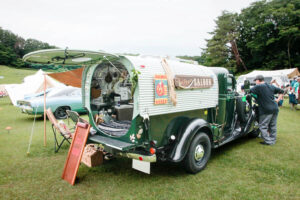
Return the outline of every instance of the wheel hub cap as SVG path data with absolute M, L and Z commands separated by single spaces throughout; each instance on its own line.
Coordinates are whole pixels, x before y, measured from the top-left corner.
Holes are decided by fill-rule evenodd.
M 204 154 L 204 149 L 202 145 L 200 144 L 198 144 L 195 149 L 195 155 L 194 156 L 196 161 L 199 161 L 203 158 Z

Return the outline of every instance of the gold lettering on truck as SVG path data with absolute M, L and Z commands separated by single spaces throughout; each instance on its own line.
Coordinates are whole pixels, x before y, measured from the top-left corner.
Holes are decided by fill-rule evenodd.
M 182 75 L 176 75 L 174 79 L 174 83 L 176 88 L 179 89 L 207 89 L 212 87 L 214 82 L 212 77 L 206 76 L 200 76 Z

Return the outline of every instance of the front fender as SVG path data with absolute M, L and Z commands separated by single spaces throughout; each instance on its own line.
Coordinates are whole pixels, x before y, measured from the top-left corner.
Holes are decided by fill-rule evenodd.
M 194 137 L 199 130 L 203 128 L 209 129 L 211 133 L 211 129 L 209 123 L 203 119 L 193 118 L 195 119 L 191 119 L 187 125 L 183 128 L 181 132 L 178 136 L 179 136 L 176 141 L 176 142 L 169 155 L 169 160 L 173 162 L 178 162 L 182 161 L 185 156 L 187 152 L 191 142 Z

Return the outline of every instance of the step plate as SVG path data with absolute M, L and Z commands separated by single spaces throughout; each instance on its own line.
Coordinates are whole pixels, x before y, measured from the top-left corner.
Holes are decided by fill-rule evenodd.
M 127 150 L 134 147 L 136 145 L 134 144 L 133 144 L 121 141 L 107 137 L 96 135 L 93 136 L 90 136 L 88 139 L 91 141 L 102 144 L 109 147 L 122 151 Z

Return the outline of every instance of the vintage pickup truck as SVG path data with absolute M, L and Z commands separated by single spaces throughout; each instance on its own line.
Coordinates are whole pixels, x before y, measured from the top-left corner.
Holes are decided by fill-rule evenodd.
M 150 174 L 150 163 L 159 161 L 183 162 L 187 172 L 196 173 L 204 169 L 211 155 L 211 150 L 238 138 L 247 135 L 258 136 L 258 131 L 255 112 L 255 106 L 251 104 L 251 99 L 239 96 L 236 91 L 236 79 L 224 68 L 206 67 L 198 65 L 185 63 L 176 60 L 147 56 L 131 56 L 115 55 L 103 52 L 79 51 L 71 50 L 67 51 L 57 49 L 34 52 L 24 56 L 24 60 L 28 62 L 67 64 L 79 64 L 85 66 L 82 76 L 82 91 L 83 105 L 87 109 L 92 128 L 87 142 L 101 144 L 106 151 L 113 155 L 127 157 L 133 160 L 133 168 Z

